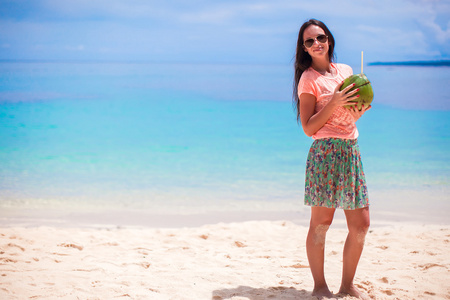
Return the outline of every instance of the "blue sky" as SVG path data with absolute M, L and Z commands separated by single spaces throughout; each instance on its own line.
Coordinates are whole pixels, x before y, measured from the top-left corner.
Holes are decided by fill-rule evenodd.
M 339 62 L 356 63 L 360 61 L 360 53 L 363 49 L 365 62 L 450 59 L 450 1 L 428 0 L 403 0 L 295 1 L 284 0 L 242 1 L 214 1 L 92 0 L 54 0 L 18 1 L 0 0 L 0 59 L 91 60 L 145 61 L 167 62 L 292 64 L 299 26 L 306 20 L 313 17 L 324 21 L 332 31 L 337 41 L 336 49 Z

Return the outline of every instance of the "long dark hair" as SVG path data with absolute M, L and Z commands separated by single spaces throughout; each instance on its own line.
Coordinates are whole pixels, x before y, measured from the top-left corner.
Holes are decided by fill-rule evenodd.
M 312 65 L 312 59 L 308 52 L 305 52 L 303 46 L 304 41 L 303 38 L 304 31 L 311 25 L 316 25 L 323 29 L 328 38 L 329 47 L 328 54 L 330 62 L 333 62 L 335 58 L 334 54 L 335 42 L 334 38 L 332 34 L 326 25 L 322 22 L 318 20 L 314 19 L 310 19 L 304 23 L 301 27 L 299 31 L 296 52 L 294 70 L 295 68 L 295 74 L 293 86 L 293 103 L 296 109 L 297 113 L 297 118 L 299 121 L 300 115 L 300 106 L 298 94 L 298 86 L 302 73 Z

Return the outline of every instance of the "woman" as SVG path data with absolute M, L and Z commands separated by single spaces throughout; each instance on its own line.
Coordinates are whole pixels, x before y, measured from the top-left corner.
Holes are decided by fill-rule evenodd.
M 297 108 L 297 117 L 301 122 L 305 135 L 313 137 L 314 141 L 309 152 L 306 167 L 305 192 L 305 204 L 311 207 L 311 219 L 306 244 L 308 258 L 314 282 L 313 295 L 322 298 L 333 296 L 327 285 L 324 275 L 324 250 L 326 233 L 332 222 L 336 208 L 344 208 L 348 229 L 348 235 L 344 247 L 342 280 L 339 293 L 366 299 L 364 295 L 354 286 L 353 281 L 358 263 L 363 249 L 365 237 L 370 223 L 367 189 L 357 141 L 358 133 L 355 123 L 370 107 L 365 107 L 359 112 L 354 106 L 350 109 L 345 107 L 360 96 L 354 94 L 359 90 L 350 91 L 353 85 L 339 91 L 344 79 L 352 74 L 352 69 L 346 65 L 333 63 L 335 39 L 325 24 L 317 20 L 311 19 L 303 24 L 299 32 L 296 55 L 294 90 L 294 101 Z

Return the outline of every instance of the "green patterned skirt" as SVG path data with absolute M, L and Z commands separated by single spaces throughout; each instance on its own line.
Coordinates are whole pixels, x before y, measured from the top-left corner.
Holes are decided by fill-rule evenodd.
M 352 210 L 369 206 L 368 192 L 358 144 L 356 139 L 351 139 L 325 138 L 314 141 L 310 149 L 306 165 L 305 188 L 305 204 L 309 206 L 315 206 L 333 208 L 341 208 L 347 210 Z

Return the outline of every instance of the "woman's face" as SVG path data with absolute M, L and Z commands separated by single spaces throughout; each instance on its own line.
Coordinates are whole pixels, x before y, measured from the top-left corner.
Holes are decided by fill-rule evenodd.
M 312 58 L 317 58 L 325 56 L 329 57 L 328 56 L 327 54 L 329 49 L 328 38 L 324 43 L 318 42 L 317 37 L 321 35 L 326 35 L 323 29 L 320 27 L 316 25 L 309 25 L 305 30 L 303 34 L 303 42 L 304 42 L 309 39 L 313 39 L 314 43 L 309 48 L 304 45 L 303 46 L 304 51 L 309 53 Z

